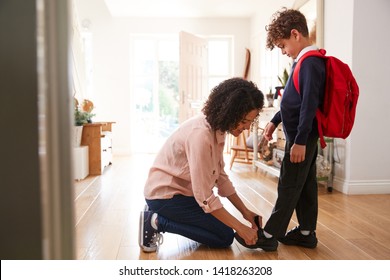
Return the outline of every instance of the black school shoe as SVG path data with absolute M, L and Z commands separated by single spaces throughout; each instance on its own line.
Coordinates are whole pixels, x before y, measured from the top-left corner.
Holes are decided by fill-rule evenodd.
M 278 242 L 276 238 L 275 237 L 269 238 L 264 237 L 263 229 L 259 228 L 258 233 L 258 239 L 255 245 L 247 245 L 244 240 L 244 239 L 240 237 L 237 233 L 236 231 L 235 235 L 235 239 L 243 246 L 247 248 L 253 249 L 257 249 L 259 248 L 264 250 L 265 251 L 276 251 L 278 246 Z
M 317 240 L 315 231 L 310 232 L 310 234 L 306 236 L 302 234 L 299 225 L 291 230 L 283 237 L 278 239 L 278 241 L 286 245 L 293 245 L 300 246 L 308 248 L 314 248 L 317 246 L 318 240 Z
M 264 235 L 263 230 L 260 226 L 259 220 L 259 216 L 255 216 L 254 221 L 258 228 L 259 228 L 258 233 L 258 239 L 255 245 L 247 245 L 244 240 L 244 239 L 240 237 L 237 233 L 236 231 L 235 235 L 235 239 L 243 246 L 247 248 L 254 249 L 262 248 L 265 251 L 276 251 L 278 246 L 278 242 L 275 237 L 270 238 L 266 238 Z

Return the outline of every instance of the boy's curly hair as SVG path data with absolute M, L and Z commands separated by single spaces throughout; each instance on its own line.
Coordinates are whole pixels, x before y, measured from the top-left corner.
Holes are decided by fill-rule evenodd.
M 202 110 L 206 117 L 206 119 L 214 131 L 219 130 L 223 132 L 236 128 L 240 121 L 251 111 L 255 109 L 261 110 L 264 104 L 264 97 L 262 93 L 253 82 L 240 78 L 231 78 L 224 81 L 212 89 L 212 90 Z
M 300 11 L 292 9 L 282 8 L 282 9 L 273 14 L 271 22 L 266 28 L 267 34 L 267 38 L 266 47 L 272 50 L 277 44 L 280 39 L 289 39 L 291 35 L 291 30 L 295 29 L 299 32 L 305 37 L 309 36 L 308 28 L 306 19 L 304 15 Z

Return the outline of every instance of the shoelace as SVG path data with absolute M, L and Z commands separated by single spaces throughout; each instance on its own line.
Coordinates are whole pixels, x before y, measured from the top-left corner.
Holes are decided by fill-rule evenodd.
M 163 243 L 163 235 L 157 232 L 153 235 L 151 242 L 150 241 L 150 245 L 154 246 L 158 246 L 157 247 Z

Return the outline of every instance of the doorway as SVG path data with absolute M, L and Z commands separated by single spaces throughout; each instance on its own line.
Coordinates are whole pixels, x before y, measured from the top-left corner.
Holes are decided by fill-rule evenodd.
M 167 137 L 177 128 L 178 124 L 179 90 L 178 92 L 179 66 L 179 45 L 177 37 L 171 36 L 152 35 L 142 36 L 138 35 L 131 37 L 131 53 L 130 57 L 131 73 L 131 120 L 132 144 L 131 149 L 132 153 L 156 153 L 159 149 Z
M 131 125 L 132 142 L 131 147 L 131 153 L 157 153 L 168 136 L 177 128 L 180 123 L 198 113 L 199 113 L 212 88 L 222 81 L 232 76 L 233 70 L 232 54 L 233 46 L 233 40 L 232 36 L 201 37 L 181 31 L 179 35 L 132 35 L 130 41 L 130 51 Z

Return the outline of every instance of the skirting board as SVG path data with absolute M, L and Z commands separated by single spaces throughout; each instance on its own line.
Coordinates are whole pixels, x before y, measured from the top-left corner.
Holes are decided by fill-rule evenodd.
M 390 194 L 390 180 L 356 180 L 352 181 L 340 180 L 339 178 L 335 177 L 333 181 L 333 188 L 336 190 L 348 195 L 371 194 Z

